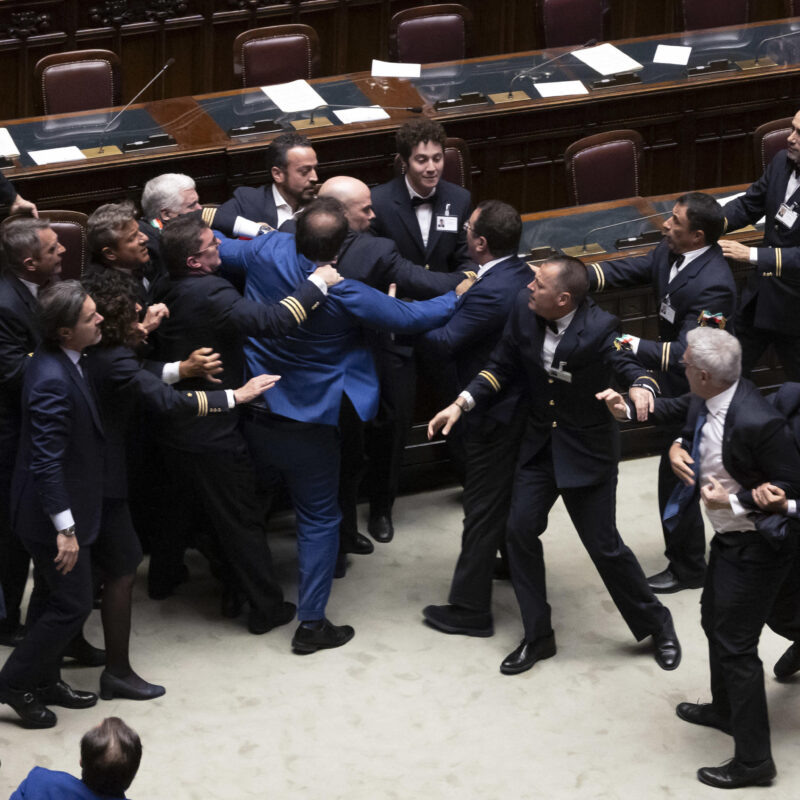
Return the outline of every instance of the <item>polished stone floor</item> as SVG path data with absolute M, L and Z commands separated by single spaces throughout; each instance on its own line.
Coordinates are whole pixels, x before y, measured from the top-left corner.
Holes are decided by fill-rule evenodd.
M 0 797 L 6 797 L 34 764 L 78 773 L 78 741 L 83 732 L 106 716 L 119 715 L 140 733 L 145 749 L 140 772 L 129 793 L 132 798 L 228 798 L 388 800 L 547 798 L 680 800 L 713 797 L 721 791 L 700 785 L 694 777 L 697 767 L 721 763 L 732 755 L 732 739 L 719 732 L 682 723 L 673 712 L 678 701 L 708 700 L 706 645 L 699 623 L 699 589 L 667 596 L 684 649 L 680 669 L 665 673 L 655 665 L 647 643 L 636 645 L 603 587 L 559 503 L 544 539 L 558 655 L 520 676 L 501 676 L 498 664 L 522 637 L 518 612 L 510 584 L 495 583 L 495 636 L 487 639 L 443 635 L 423 625 L 420 610 L 425 604 L 444 602 L 460 540 L 460 492 L 450 489 L 404 497 L 396 503 L 396 539 L 370 556 L 354 556 L 348 577 L 335 583 L 328 616 L 335 622 L 353 624 L 357 636 L 345 647 L 303 658 L 289 652 L 294 624 L 260 637 L 249 635 L 242 624 L 218 617 L 218 590 L 197 553 L 188 557 L 192 580 L 165 602 L 147 600 L 140 574 L 134 612 L 133 663 L 144 677 L 167 685 L 167 696 L 147 703 L 115 700 L 81 712 L 58 709 L 59 726 L 47 731 L 24 731 L 9 708 L 0 705 Z M 793 797 L 800 789 L 800 680 L 777 683 L 770 669 L 787 644 L 767 630 L 761 644 L 779 776 L 772 790 L 739 790 L 736 797 Z M 656 459 L 626 461 L 621 468 L 618 516 L 619 528 L 649 574 L 664 567 L 656 503 Z M 292 519 L 285 519 L 271 540 L 289 598 L 295 599 Z M 97 689 L 99 670 L 69 669 L 64 679 L 82 689 Z M 90 640 L 101 643 L 96 612 L 88 625 Z

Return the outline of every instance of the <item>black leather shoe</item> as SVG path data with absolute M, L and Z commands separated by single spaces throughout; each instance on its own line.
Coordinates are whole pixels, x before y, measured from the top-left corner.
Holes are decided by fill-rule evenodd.
M 784 680 L 800 670 L 800 643 L 794 642 L 783 654 L 774 665 L 773 670 L 776 677 Z
M 669 565 L 666 569 L 647 578 L 647 583 L 653 592 L 662 594 L 673 593 L 686 589 L 691 589 L 702 588 L 705 579 L 702 576 L 692 580 L 682 580 L 675 575 Z
M 55 705 L 71 709 L 79 709 L 88 708 L 96 705 L 98 698 L 95 693 L 75 690 L 63 681 L 59 681 L 51 685 L 39 688 L 35 691 L 39 700 L 43 705 Z
M 153 699 L 164 695 L 166 690 L 163 686 L 149 683 L 134 674 L 128 678 L 119 678 L 104 670 L 100 677 L 100 697 L 104 700 L 110 700 L 116 697 L 124 699 L 139 700 L 143 701 Z
M 693 724 L 705 726 L 717 729 L 729 735 L 733 735 L 730 726 L 724 721 L 719 713 L 715 710 L 711 704 L 682 702 L 676 706 L 676 715 L 683 720 Z
M 388 543 L 393 539 L 394 533 L 392 518 L 390 512 L 376 514 L 370 514 L 368 522 L 368 531 L 373 538 L 380 543 Z
M 35 692 L 27 690 L 14 690 L 9 687 L 0 685 L 0 702 L 7 704 L 16 712 L 21 719 L 24 727 L 41 729 L 56 726 L 57 718 L 54 712 L 45 707 L 38 698 Z
M 671 619 L 662 629 L 658 634 L 653 634 L 652 638 L 653 642 L 654 656 L 657 663 L 663 670 L 671 671 L 677 668 L 681 661 L 681 657 L 682 653 L 680 644 L 674 629 Z
M 27 631 L 24 625 L 16 625 L 12 627 L 4 627 L 0 628 L 0 645 L 11 647 L 15 647 L 22 642 Z
M 229 584 L 223 586 L 220 604 L 220 611 L 222 616 L 229 619 L 235 619 L 241 614 L 246 599 L 236 586 Z
M 292 648 L 294 653 L 302 655 L 314 653 L 318 650 L 340 647 L 350 641 L 354 635 L 354 629 L 349 625 L 335 626 L 325 618 L 321 620 L 304 622 L 299 625 L 292 639 Z
M 492 614 L 488 612 L 477 612 L 455 605 L 429 605 L 424 608 L 422 613 L 427 624 L 434 629 L 450 634 L 461 634 L 478 637 L 491 637 L 494 633 Z
M 93 667 L 104 666 L 106 662 L 106 655 L 105 650 L 92 646 L 82 635 L 74 639 L 67 647 L 62 655 L 62 661 L 67 658 L 74 659 L 80 666 Z
M 342 537 L 340 545 L 340 550 L 345 553 L 357 554 L 362 555 L 374 553 L 374 545 L 369 538 L 358 532 L 354 533 L 356 534 Z
M 277 627 L 287 624 L 294 619 L 296 608 L 295 604 L 288 602 L 283 602 L 271 617 L 267 617 L 262 613 L 251 609 L 248 620 L 248 629 L 252 634 L 259 635 L 267 633 Z
M 507 656 L 500 665 L 500 673 L 507 675 L 514 675 L 527 671 L 538 661 L 552 657 L 556 655 L 556 646 L 554 632 L 548 636 L 542 637 L 532 642 L 522 641 L 519 647 Z
M 698 770 L 697 775 L 699 781 L 707 785 L 717 788 L 733 789 L 749 786 L 765 786 L 770 784 L 777 774 L 776 768 L 773 760 L 769 758 L 754 766 L 747 766 L 734 758 L 718 767 L 705 767 Z

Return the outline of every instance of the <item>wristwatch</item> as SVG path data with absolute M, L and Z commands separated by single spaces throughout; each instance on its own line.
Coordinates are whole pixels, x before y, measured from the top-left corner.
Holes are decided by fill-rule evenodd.
M 63 535 L 69 537 L 74 537 L 76 534 L 76 528 L 74 524 L 62 529 L 57 531 L 58 535 Z

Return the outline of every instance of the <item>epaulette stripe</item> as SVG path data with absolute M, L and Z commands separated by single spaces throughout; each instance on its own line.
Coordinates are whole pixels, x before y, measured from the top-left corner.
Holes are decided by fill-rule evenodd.
M 290 295 L 287 299 L 291 302 L 296 309 L 298 314 L 300 318 L 300 322 L 304 321 L 307 317 L 306 312 L 301 302 L 296 298 Z
M 665 372 L 669 370 L 669 356 L 670 352 L 671 342 L 665 342 L 662 347 L 662 360 L 661 369 Z
M 727 217 L 723 217 L 724 222 L 723 229 L 723 234 L 727 232 L 728 228 L 728 222 Z
M 782 265 L 782 252 L 781 248 L 776 248 L 776 277 L 781 277 Z
M 466 278 L 474 279 L 477 280 L 477 273 L 473 271 L 463 271 L 463 275 L 464 274 Z
M 657 381 L 652 377 L 648 375 L 641 375 L 636 379 L 637 381 L 646 380 L 651 381 L 656 387 L 660 391 L 660 387 Z
M 211 227 L 218 209 L 211 207 L 203 207 L 202 209 L 201 216 L 202 220 Z
M 203 391 L 198 391 L 196 392 L 198 403 L 198 416 L 202 417 L 207 416 L 208 412 L 208 403 L 206 393 Z
M 605 282 L 604 272 L 603 272 L 602 268 L 598 262 L 592 262 L 591 265 L 594 269 L 597 280 L 597 291 L 601 292 L 604 290 Z
M 484 370 L 479 373 L 479 377 L 483 377 L 490 385 L 494 390 L 495 392 L 499 392 L 501 387 L 499 382 L 493 374 L 488 371 Z
M 286 297 L 280 301 L 280 304 L 287 308 L 294 318 L 296 323 L 300 324 L 303 320 L 299 315 L 294 304 L 291 301 L 294 299 L 290 297 Z

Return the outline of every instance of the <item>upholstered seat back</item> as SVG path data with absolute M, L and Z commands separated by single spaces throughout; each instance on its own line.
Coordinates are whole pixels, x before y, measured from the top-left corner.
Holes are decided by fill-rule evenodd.
M 234 73 L 242 78 L 242 84 L 244 88 L 288 82 L 299 79 L 309 79 L 318 75 L 320 55 L 319 38 L 312 27 L 297 24 L 252 29 L 239 35 L 234 42 Z
M 391 20 L 390 33 L 390 57 L 394 60 L 403 63 L 428 63 L 464 59 L 468 53 L 472 16 L 469 10 L 458 4 L 440 4 L 413 8 L 395 14 Z

